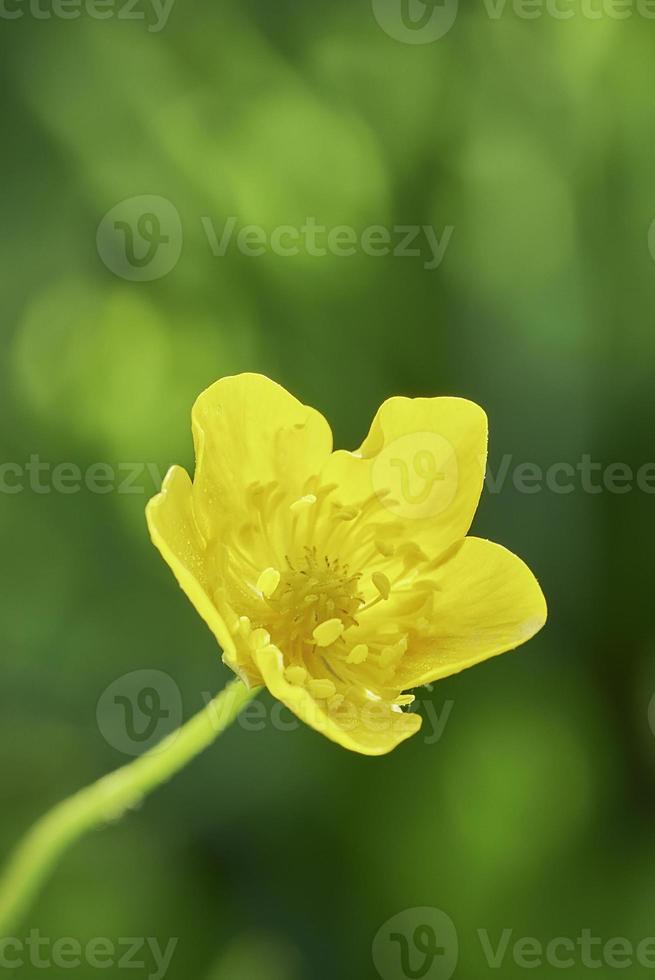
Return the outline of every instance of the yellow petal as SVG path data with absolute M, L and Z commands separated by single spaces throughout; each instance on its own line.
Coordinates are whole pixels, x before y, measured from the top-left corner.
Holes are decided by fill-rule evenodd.
M 435 593 L 432 616 L 424 638 L 411 642 L 397 669 L 394 680 L 401 689 L 412 688 L 461 671 L 482 661 L 523 644 L 541 629 L 547 618 L 546 603 L 541 589 L 531 570 L 516 556 L 501 546 L 485 540 L 469 537 L 432 573 L 440 591 Z
M 167 474 L 160 493 L 150 500 L 146 508 L 146 517 L 152 540 L 173 572 L 179 584 L 214 634 L 224 651 L 227 661 L 234 660 L 236 653 L 234 642 L 226 625 L 210 597 L 212 583 L 207 580 L 208 572 L 205 560 L 206 543 L 197 526 L 193 511 L 191 479 L 183 468 L 174 465 Z
M 194 502 L 199 526 L 206 536 L 215 531 L 234 509 L 242 511 L 244 507 L 244 491 L 251 485 L 277 483 L 290 495 L 290 503 L 305 495 L 307 481 L 317 472 L 331 452 L 332 437 L 329 425 L 319 412 L 304 405 L 278 384 L 261 375 L 248 373 L 220 379 L 199 396 L 192 410 L 192 424 L 196 454 L 196 471 L 194 479 Z
M 304 722 L 343 747 L 367 755 L 374 756 L 386 754 L 421 728 L 421 719 L 419 715 L 400 711 L 398 707 L 384 701 L 360 699 L 356 701 L 336 695 L 331 701 L 314 697 L 306 687 L 291 684 L 285 679 L 282 654 L 273 645 L 256 652 L 255 657 L 265 683 L 272 695 L 283 703 Z
M 336 483 L 335 499 L 346 508 L 357 508 L 374 494 L 381 504 L 373 517 L 382 529 L 386 523 L 401 523 L 406 527 L 407 536 L 418 543 L 432 557 L 465 536 L 471 524 L 481 494 L 486 464 L 487 440 L 487 420 L 484 411 L 476 404 L 464 399 L 446 397 L 414 399 L 395 397 L 383 403 L 373 421 L 368 435 L 356 453 L 338 451 L 332 454 L 322 469 L 321 480 L 326 483 Z

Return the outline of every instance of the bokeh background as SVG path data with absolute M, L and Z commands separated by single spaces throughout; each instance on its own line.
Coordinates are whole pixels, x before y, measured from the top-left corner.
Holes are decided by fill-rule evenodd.
M 149 7 L 135 7 L 146 19 L 37 17 L 29 8 L 0 24 L 2 159 L 1 461 L 0 528 L 3 545 L 1 584 L 0 846 L 4 854 L 35 817 L 68 793 L 128 760 L 120 736 L 103 733 L 96 706 L 109 685 L 136 669 L 169 674 L 186 718 L 229 679 L 214 641 L 148 540 L 142 512 L 162 470 L 175 461 L 193 467 L 189 414 L 195 395 L 219 376 L 244 370 L 263 371 L 327 414 L 341 447 L 358 445 L 378 404 L 389 395 L 464 395 L 484 405 L 491 419 L 491 473 L 509 465 L 507 479 L 487 489 L 473 529 L 519 552 L 536 572 L 550 603 L 549 626 L 528 646 L 440 684 L 424 695 L 447 723 L 438 742 L 417 737 L 383 759 L 348 754 L 312 731 L 233 728 L 206 754 L 129 818 L 80 842 L 65 858 L 18 933 L 59 938 L 179 937 L 168 980 L 365 980 L 376 976 L 370 946 L 381 925 L 401 911 L 430 905 L 448 913 L 459 935 L 458 979 L 491 976 L 477 934 L 577 938 L 583 929 L 637 943 L 653 933 L 655 739 L 648 718 L 655 682 L 652 576 L 655 498 L 635 484 L 612 493 L 601 484 L 605 467 L 621 461 L 636 470 L 655 459 L 653 383 L 655 264 L 648 245 L 655 204 L 652 114 L 654 22 L 642 16 L 589 18 L 576 3 L 572 19 L 519 17 L 510 4 L 494 19 L 481 1 L 461 9 L 451 30 L 432 43 L 414 44 L 385 30 L 368 2 L 177 2 L 161 31 Z M 425 225 L 455 228 L 440 266 L 429 271 L 417 257 L 212 254 L 205 222 L 220 232 L 229 217 L 270 230 L 314 218 L 326 226 Z M 95 240 L 103 216 L 122 201 L 143 195 L 159 195 L 175 207 L 183 230 L 179 260 L 160 277 L 128 279 L 112 270 L 111 249 Z M 57 463 L 147 464 L 130 492 L 56 492 L 49 480 Z M 572 492 L 520 492 L 512 476 L 519 463 L 578 465 L 586 454 L 600 465 L 594 493 L 576 475 Z M 48 465 L 37 480 L 16 475 L 35 457 Z M 503 978 L 526 974 L 507 954 Z M 48 974 L 93 977 L 89 966 Z M 16 977 L 45 975 L 27 961 Z M 588 975 L 578 958 L 569 976 Z M 635 964 L 631 978 L 653 974 Z M 535 977 L 562 972 L 545 965 Z

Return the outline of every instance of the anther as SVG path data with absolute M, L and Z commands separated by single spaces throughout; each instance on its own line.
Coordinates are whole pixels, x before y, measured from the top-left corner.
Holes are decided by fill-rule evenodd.
M 294 685 L 303 685 L 307 678 L 307 670 L 303 667 L 299 665 L 286 667 L 284 674 L 288 682 Z
M 312 635 L 315 642 L 319 647 L 327 647 L 334 643 L 342 634 L 344 630 L 344 625 L 340 619 L 336 618 L 332 618 L 318 625 L 313 631 Z
M 385 557 L 389 558 L 393 556 L 395 552 L 395 547 L 388 543 L 378 539 L 375 541 L 375 545 L 378 551 Z
M 411 694 L 404 694 L 406 695 L 401 695 L 394 700 L 394 704 L 402 707 L 407 706 L 411 704 L 415 701 L 415 695 Z
M 319 700 L 331 698 L 336 692 L 336 688 L 333 682 L 328 679 L 313 679 L 308 682 L 307 687 L 310 694 L 315 698 Z
M 290 510 L 295 513 L 306 509 L 316 503 L 317 497 L 313 494 L 308 494 L 294 501 L 290 506 Z
M 369 651 L 367 645 L 362 643 L 355 646 L 349 653 L 345 661 L 350 664 L 360 664 L 365 662 L 368 656 Z
M 375 572 L 372 576 L 372 580 L 374 585 L 384 600 L 388 599 L 390 593 L 391 587 L 389 580 L 385 574 L 381 572 Z
M 277 569 L 270 567 L 262 571 L 257 581 L 257 589 L 261 592 L 264 597 L 269 598 L 274 594 L 280 582 L 281 575 Z
M 251 645 L 254 650 L 260 650 L 268 646 L 270 643 L 271 638 L 269 632 L 265 629 L 260 627 L 254 630 L 251 636 Z

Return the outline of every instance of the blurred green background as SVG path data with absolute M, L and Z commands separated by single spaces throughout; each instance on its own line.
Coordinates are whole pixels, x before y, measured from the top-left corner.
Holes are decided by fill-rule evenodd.
M 17 935 L 89 938 L 179 937 L 168 980 L 367 980 L 376 976 L 370 945 L 384 922 L 401 911 L 429 905 L 447 912 L 459 933 L 458 979 L 499 975 L 484 961 L 477 930 L 523 937 L 623 936 L 635 944 L 655 933 L 652 911 L 655 742 L 648 719 L 655 678 L 652 608 L 653 496 L 633 484 L 627 492 L 591 491 L 577 475 L 571 493 L 521 492 L 512 475 L 520 463 L 624 462 L 635 470 L 654 459 L 655 266 L 647 243 L 655 206 L 652 110 L 654 20 L 611 16 L 525 19 L 509 6 L 495 19 L 480 1 L 460 10 L 453 28 L 433 43 L 412 44 L 382 28 L 369 3 L 181 2 L 159 31 L 150 7 L 135 7 L 146 19 L 37 17 L 28 7 L 0 24 L 0 74 L 3 89 L 1 383 L 3 490 L 0 494 L 2 679 L 0 844 L 3 854 L 47 806 L 129 759 L 119 735 L 106 737 L 96 707 L 107 687 L 134 670 L 162 671 L 173 679 L 186 718 L 228 680 L 214 641 L 148 540 L 142 511 L 162 472 L 175 461 L 193 467 L 189 414 L 195 395 L 221 375 L 253 369 L 270 375 L 330 418 L 338 446 L 358 445 L 378 404 L 388 395 L 458 394 L 481 402 L 491 418 L 491 474 L 510 457 L 507 479 L 485 493 L 473 530 L 518 552 L 539 576 L 551 608 L 548 627 L 526 647 L 436 686 L 424 695 L 447 723 L 438 742 L 418 736 L 384 759 L 348 754 L 305 727 L 236 726 L 197 762 L 122 823 L 86 838 L 67 855 Z M 346 256 L 211 254 L 207 221 L 219 236 L 228 217 L 266 229 L 302 225 L 309 215 L 325 226 L 418 225 L 455 229 L 438 269 L 425 269 L 425 256 Z M 170 201 L 183 229 L 161 227 L 180 259 L 156 278 L 125 278 L 113 270 L 122 240 L 95 239 L 105 213 L 142 194 Z M 77 465 L 143 463 L 131 492 L 56 491 L 51 469 L 61 461 Z M 48 971 L 51 976 L 94 976 L 89 965 Z M 508 952 L 503 979 L 526 974 Z M 48 465 L 37 480 L 24 469 L 34 456 Z M 28 957 L 16 977 L 44 976 Z M 568 976 L 587 976 L 579 957 Z M 635 964 L 631 978 L 654 972 Z M 534 976 L 562 972 L 546 964 Z M 103 976 L 125 974 L 116 962 Z

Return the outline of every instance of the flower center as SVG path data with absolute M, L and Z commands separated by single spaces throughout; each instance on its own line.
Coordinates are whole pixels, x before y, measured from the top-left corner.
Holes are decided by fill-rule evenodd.
M 359 574 L 352 574 L 348 566 L 328 556 L 319 556 L 315 547 L 306 547 L 304 556 L 300 559 L 286 557 L 287 567 L 281 572 L 268 568 L 260 577 L 258 586 L 262 593 L 261 621 L 257 623 L 269 632 L 273 641 L 287 651 L 302 655 L 312 647 L 328 646 L 335 642 L 348 627 L 357 625 L 356 614 L 365 601 L 358 590 Z

